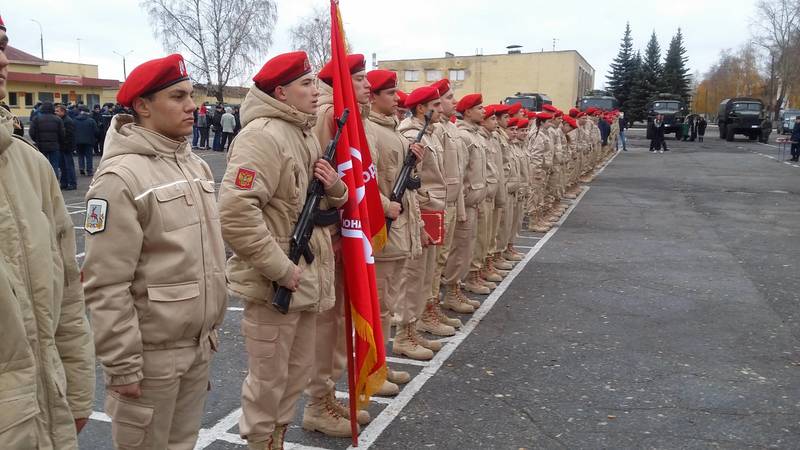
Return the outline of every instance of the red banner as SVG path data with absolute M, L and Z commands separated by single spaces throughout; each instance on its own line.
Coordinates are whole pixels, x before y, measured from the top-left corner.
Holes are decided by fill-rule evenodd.
M 358 103 L 355 97 L 346 58 L 344 33 L 337 0 L 331 0 L 331 44 L 332 48 L 334 113 L 339 118 L 346 107 L 350 110 L 350 116 L 342 132 L 336 151 L 336 161 L 339 174 L 349 189 L 349 198 L 344 206 L 341 220 L 342 250 L 346 295 L 350 304 L 349 312 L 352 324 L 348 337 L 354 336 L 353 350 L 347 357 L 355 359 L 352 374 L 354 381 L 350 394 L 355 400 L 355 405 L 359 410 L 368 403 L 371 395 L 381 387 L 386 377 L 385 352 L 380 319 L 380 312 L 375 275 L 373 249 L 382 247 L 386 238 L 386 227 L 376 177 L 376 170 L 371 158 Z

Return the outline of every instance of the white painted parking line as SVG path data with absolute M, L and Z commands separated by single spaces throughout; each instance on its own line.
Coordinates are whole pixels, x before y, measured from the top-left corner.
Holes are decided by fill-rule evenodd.
M 200 450 L 209 446 L 223 434 L 227 434 L 229 429 L 230 429 L 237 425 L 242 412 L 242 408 L 238 408 L 232 411 L 218 422 L 211 429 L 201 429 L 195 446 L 195 450 Z
M 375 396 L 370 397 L 370 402 L 374 402 L 374 403 L 387 405 L 392 403 L 393 399 L 391 398 Z M 335 391 L 336 398 L 341 399 L 349 399 L 349 393 L 342 391 Z
M 227 307 L 227 310 L 230 311 L 242 311 L 245 309 L 242 307 Z
M 70 215 L 79 214 L 84 214 L 86 210 L 82 209 L 80 210 L 79 210 L 67 213 Z
M 559 227 L 555 226 L 545 235 L 525 257 L 522 261 L 515 266 L 509 274 L 487 298 L 448 345 L 444 346 L 430 362 L 430 365 L 426 367 L 404 387 L 400 393 L 361 433 L 359 437 L 359 447 L 370 448 L 382 433 L 399 415 L 406 406 L 422 388 L 429 379 L 434 376 L 456 349 L 471 333 L 494 306 L 508 287 L 552 236 L 558 231 Z M 562 225 L 589 189 L 587 186 L 557 223 Z M 354 449 L 351 445 L 348 449 Z
M 112 420 L 108 415 L 103 412 L 95 411 L 93 411 L 90 416 L 90 419 L 110 423 Z
M 430 365 L 430 361 L 421 361 L 405 358 L 387 356 L 386 359 L 387 363 L 401 364 L 418 366 L 422 367 L 426 367 Z
M 530 246 L 516 245 L 514 247 L 518 249 L 531 249 L 534 247 Z
M 85 257 L 85 252 L 80 252 L 82 253 L 79 253 L 75 255 L 76 259 L 79 259 Z

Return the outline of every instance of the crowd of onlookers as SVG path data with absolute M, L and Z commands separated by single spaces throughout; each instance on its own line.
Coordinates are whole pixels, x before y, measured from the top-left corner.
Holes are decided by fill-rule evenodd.
M 94 105 L 91 109 L 81 102 L 77 102 L 66 105 L 52 102 L 40 102 L 35 105 L 31 112 L 28 124 L 27 136 L 47 158 L 51 165 L 64 190 L 76 190 L 79 176 L 93 177 L 94 172 L 93 156 L 102 156 L 105 136 L 114 114 L 131 112 L 119 104 L 107 103 L 103 105 Z M 218 105 L 211 107 L 204 103 L 195 110 L 192 143 L 192 149 L 225 151 L 241 127 L 238 107 Z M 15 116 L 14 121 L 14 133 L 22 138 L 26 136 L 25 125 Z M 8 106 L 3 103 L 0 105 L 10 111 Z M 75 156 L 78 160 L 76 173 Z

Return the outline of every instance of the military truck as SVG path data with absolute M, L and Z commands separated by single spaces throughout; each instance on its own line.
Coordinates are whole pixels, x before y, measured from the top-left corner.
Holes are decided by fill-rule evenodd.
M 579 98 L 576 107 L 581 111 L 585 111 L 591 107 L 599 108 L 603 110 L 608 111 L 619 108 L 619 101 L 608 92 L 599 90 L 588 91 L 587 94 Z
M 722 100 L 719 106 L 718 115 L 719 137 L 733 142 L 735 134 L 742 134 L 747 136 L 751 140 L 761 139 L 763 143 L 769 135 L 769 132 L 762 132 L 765 119 L 765 115 L 763 102 L 757 98 L 739 97 Z
M 502 103 L 507 104 L 521 103 L 522 107 L 530 111 L 542 111 L 542 106 L 545 104 L 552 104 L 552 100 L 547 95 L 538 93 L 526 93 L 518 92 L 513 96 L 507 97 Z
M 791 134 L 794 127 L 795 122 L 795 118 L 800 115 L 800 110 L 796 109 L 785 109 L 780 111 L 780 119 L 777 128 L 778 134 Z
M 660 94 L 656 97 L 651 99 L 646 105 L 648 129 L 658 115 L 663 116 L 663 122 L 665 127 L 664 135 L 674 133 L 677 140 L 682 139 L 682 126 L 687 115 L 688 110 L 684 102 L 677 95 L 667 94 Z

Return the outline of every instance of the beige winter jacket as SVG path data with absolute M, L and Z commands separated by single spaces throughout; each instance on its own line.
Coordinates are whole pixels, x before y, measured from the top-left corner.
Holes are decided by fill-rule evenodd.
M 505 204 L 506 189 L 500 189 L 504 184 L 502 154 L 499 140 L 495 138 L 493 134 L 489 132 L 484 128 L 480 126 L 479 134 L 485 141 L 487 150 L 486 154 L 487 162 L 487 198 L 494 201 L 496 206 L 501 207 Z
M 462 120 L 457 123 L 460 138 L 464 144 L 468 156 L 464 172 L 464 198 L 466 207 L 475 207 L 485 200 L 487 193 L 487 167 L 486 154 L 487 150 L 485 141 L 479 134 L 479 125 Z
M 86 257 L 83 267 L 86 302 L 91 314 L 98 357 L 104 369 L 106 385 L 122 385 L 137 382 L 143 378 L 143 351 L 200 346 L 216 347 L 216 328 L 222 322 L 226 306 L 223 245 L 215 196 L 214 178 L 208 165 L 191 151 L 188 140 L 176 141 L 135 124 L 130 115 L 115 115 L 106 137 L 103 157 L 87 194 Z
M 420 209 L 424 211 L 435 211 L 444 210 L 446 206 L 446 188 L 443 149 L 439 140 L 433 136 L 433 127 L 429 126 L 422 138 L 420 144 L 426 148 L 425 158 L 418 166 L 419 175 L 421 182 L 421 188 L 416 191 Z M 417 135 L 423 126 L 423 122 L 417 118 L 408 117 L 400 124 L 398 130 L 408 141 L 414 141 Z
M 409 147 L 409 141 L 397 131 L 397 120 L 395 116 L 388 116 L 372 111 L 369 116 L 366 133 L 372 136 L 373 141 L 372 152 L 377 169 L 377 178 L 382 199 L 387 202 L 401 169 Z M 385 247 L 374 255 L 377 261 L 389 261 L 403 259 L 410 257 L 417 258 L 421 253 L 420 231 L 421 223 L 418 201 L 413 191 L 408 190 L 403 197 L 401 214 L 393 222 Z
M 552 169 L 554 157 L 553 149 L 548 128 L 543 129 L 539 129 L 534 138 L 531 154 L 531 158 L 534 170 L 540 170 L 548 172 Z
M 66 210 L 57 180 L 50 165 L 40 152 L 24 141 L 13 136 L 13 116 L 0 107 L 0 229 L 3 237 L 0 241 L 0 331 L 2 338 L 0 349 L 0 448 L 77 449 L 74 418 L 88 418 L 92 411 L 95 377 L 92 337 L 86 317 L 79 271 L 75 256 L 76 248 L 73 224 Z
M 438 124 L 432 124 L 434 131 L 434 135 L 440 142 L 443 148 L 444 166 L 444 173 L 447 193 L 446 198 L 447 204 L 456 204 L 456 210 L 457 220 L 462 221 L 466 220 L 466 213 L 464 204 L 463 183 L 463 168 L 465 165 L 466 151 L 462 140 L 458 138 L 458 128 L 447 119 L 443 118 Z
M 504 129 L 498 127 L 495 134 L 500 143 L 502 154 L 504 179 L 507 193 L 511 194 L 516 193 L 519 189 L 519 169 L 514 151 L 512 147 L 512 143 L 507 133 Z
M 229 161 L 220 192 L 219 202 L 223 236 L 234 253 L 227 265 L 228 286 L 231 291 L 249 301 L 270 304 L 274 295 L 273 281 L 285 286 L 291 278 L 295 266 L 287 255 L 294 226 L 303 207 L 314 164 L 322 155 L 322 150 L 312 131 L 316 116 L 304 113 L 273 98 L 252 86 L 241 107 L 242 128 L 229 149 Z M 298 290 L 293 293 L 290 311 L 322 311 L 332 308 L 335 299 L 333 286 L 334 258 L 329 228 L 314 227 L 309 247 L 315 256 L 312 265 L 301 258 L 299 265 L 303 270 Z M 347 200 L 347 187 L 340 179 L 327 192 L 319 208 L 341 207 Z

